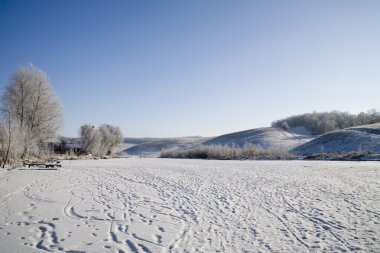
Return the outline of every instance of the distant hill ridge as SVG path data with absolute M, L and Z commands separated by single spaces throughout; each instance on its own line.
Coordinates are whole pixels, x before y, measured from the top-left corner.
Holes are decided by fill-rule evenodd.
M 335 111 L 318 113 L 316 112 L 292 116 L 273 122 L 271 127 L 266 127 L 253 129 L 226 134 L 212 138 L 198 137 L 164 138 L 126 138 L 124 142 L 133 143 L 133 147 L 124 150 L 128 155 L 158 156 L 161 151 L 169 149 L 189 149 L 201 144 L 206 145 L 215 145 L 235 147 L 243 147 L 246 145 L 256 145 L 266 149 L 284 150 L 299 154 L 326 153 L 352 152 L 359 151 L 380 153 L 380 112 L 373 109 L 365 113 L 353 114 Z

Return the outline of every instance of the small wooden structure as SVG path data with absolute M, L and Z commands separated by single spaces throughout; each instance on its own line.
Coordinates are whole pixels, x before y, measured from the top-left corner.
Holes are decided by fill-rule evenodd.
M 47 168 L 62 167 L 61 163 L 59 162 L 61 161 L 51 161 L 49 162 L 24 162 L 23 164 L 24 166 L 28 166 L 29 168 L 32 167 L 43 167 Z

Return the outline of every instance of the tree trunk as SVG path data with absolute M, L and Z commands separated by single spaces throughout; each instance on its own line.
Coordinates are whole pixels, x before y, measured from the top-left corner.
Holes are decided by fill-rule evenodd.
M 7 162 L 8 162 L 9 154 L 11 143 L 12 138 L 11 127 L 12 123 L 11 121 L 10 108 L 8 104 L 8 141 L 7 150 L 3 160 L 3 164 L 2 166 L 4 169 Z

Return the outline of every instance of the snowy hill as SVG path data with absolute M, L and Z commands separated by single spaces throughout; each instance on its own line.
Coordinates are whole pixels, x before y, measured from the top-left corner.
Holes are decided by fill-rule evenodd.
M 280 128 L 267 127 L 265 128 L 260 128 L 243 131 L 222 135 L 214 138 L 204 143 L 206 145 L 218 145 L 237 146 L 242 147 L 247 144 L 259 145 L 264 148 L 279 149 L 284 149 L 289 150 L 305 143 L 314 138 L 310 135 L 308 131 L 302 128 L 296 128 L 289 131 L 286 131 Z
M 190 137 L 168 138 L 156 139 L 151 141 L 134 146 L 124 150 L 128 155 L 147 156 L 158 156 L 161 151 L 169 149 L 187 149 L 193 147 L 202 143 L 205 141 L 209 140 L 209 138 L 201 137 L 195 136 L 197 137 Z
M 126 137 L 125 136 L 124 141 L 120 146 L 120 150 L 125 153 L 125 149 L 126 150 L 135 146 L 140 145 L 146 143 L 163 140 L 163 138 L 140 138 L 130 137 Z
M 125 137 L 124 139 L 124 143 L 126 143 L 132 145 L 137 145 L 149 142 L 160 140 L 164 139 L 162 138 L 146 138 L 142 137 L 144 138 L 129 137 Z
M 327 153 L 351 152 L 360 151 L 369 151 L 375 153 L 380 153 L 380 123 L 369 125 L 359 126 L 331 132 L 324 134 L 317 138 L 307 143 L 295 148 L 293 152 L 300 154 Z

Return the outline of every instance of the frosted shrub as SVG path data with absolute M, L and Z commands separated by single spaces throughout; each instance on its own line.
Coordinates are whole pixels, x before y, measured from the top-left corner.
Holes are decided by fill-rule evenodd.
M 213 145 L 209 146 L 205 145 L 202 145 L 186 150 L 175 149 L 163 151 L 160 155 L 161 158 L 174 158 L 207 159 L 233 160 L 250 159 L 293 159 L 298 157 L 295 155 L 289 154 L 286 150 L 278 149 L 265 149 L 257 145 L 246 145 L 242 148 L 238 147 L 223 146 L 217 145 Z

